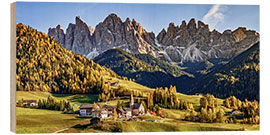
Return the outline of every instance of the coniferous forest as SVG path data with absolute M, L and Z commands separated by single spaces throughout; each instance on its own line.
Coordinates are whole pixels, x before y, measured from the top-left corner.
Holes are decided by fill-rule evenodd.
M 16 83 L 18 91 L 39 91 L 57 93 L 81 94 L 86 93 L 100 93 L 104 87 L 104 83 L 103 76 L 106 75 L 114 77 L 119 77 L 116 73 L 109 69 L 101 66 L 90 60 L 82 56 L 83 55 L 76 54 L 71 51 L 64 49 L 56 40 L 44 33 L 39 32 L 31 27 L 28 27 L 22 24 L 18 24 L 16 30 L 17 54 L 16 63 L 17 81 Z

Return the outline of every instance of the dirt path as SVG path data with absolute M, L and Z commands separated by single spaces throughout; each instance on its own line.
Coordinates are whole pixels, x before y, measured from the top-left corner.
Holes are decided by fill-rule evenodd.
M 68 128 L 62 129 L 54 132 L 53 134 L 59 133 L 67 130 L 71 128 L 69 126 Z
M 52 133 L 55 134 L 56 133 L 60 133 L 64 131 L 68 130 L 74 126 L 80 124 L 85 124 L 89 122 L 87 121 L 84 121 L 80 122 L 74 124 L 76 125 L 71 125 L 68 127 L 64 128 L 60 130 L 58 130 Z

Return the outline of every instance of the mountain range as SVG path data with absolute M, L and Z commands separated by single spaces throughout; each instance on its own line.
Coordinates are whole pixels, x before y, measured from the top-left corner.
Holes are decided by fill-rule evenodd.
M 105 18 L 104 21 L 98 24 L 93 28 L 89 26 L 78 16 L 75 19 L 75 24 L 70 23 L 65 33 L 59 24 L 56 28 L 48 28 L 48 35 L 54 38 L 64 47 L 76 53 L 84 55 L 88 58 L 92 59 L 109 49 L 116 48 L 120 48 L 132 54 L 149 54 L 157 58 L 171 62 L 183 63 L 186 62 L 197 62 L 206 60 L 212 58 L 231 58 L 236 56 L 249 48 L 254 44 L 259 41 L 259 33 L 252 30 L 248 30 L 244 27 L 240 27 L 233 31 L 231 30 L 226 30 L 221 33 L 215 30 L 210 31 L 209 26 L 201 21 L 196 22 L 194 18 L 187 23 L 183 20 L 180 26 L 170 23 L 166 31 L 164 28 L 157 36 L 152 32 L 147 32 L 141 24 L 134 19 L 127 18 L 124 22 L 116 14 L 112 13 Z
M 48 35 L 54 38 L 65 48 L 93 60 L 97 63 L 111 69 L 119 75 L 134 79 L 138 83 L 152 88 L 161 87 L 168 87 L 172 85 L 176 86 L 177 91 L 187 94 L 204 93 L 209 93 L 213 94 L 217 97 L 223 98 L 228 97 L 233 95 L 241 99 L 247 98 L 250 100 L 254 99 L 259 100 L 259 38 L 260 36 L 258 32 L 243 27 L 239 27 L 235 30 L 226 30 L 221 33 L 216 30 L 210 30 L 208 25 L 200 21 L 196 22 L 193 18 L 187 23 L 183 20 L 180 26 L 170 23 L 167 29 L 163 29 L 156 35 L 152 32 L 147 32 L 140 23 L 133 19 L 126 18 L 125 22 L 115 14 L 110 14 L 94 28 L 88 25 L 77 16 L 75 19 L 75 24 L 70 23 L 65 33 L 59 24 L 56 28 L 49 28 Z

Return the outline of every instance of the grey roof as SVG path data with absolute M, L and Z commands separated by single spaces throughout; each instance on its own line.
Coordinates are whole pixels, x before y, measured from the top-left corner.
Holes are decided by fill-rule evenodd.
M 35 100 L 23 100 L 23 103 L 37 103 L 37 101 Z
M 115 106 L 109 105 L 105 105 L 101 108 L 105 108 L 110 111 L 111 111 L 115 108 L 117 107 Z
M 81 104 L 79 108 L 82 109 L 92 109 L 94 105 L 95 104 Z M 100 105 L 98 104 L 96 105 L 100 107 Z
M 139 107 L 143 104 L 141 103 L 134 103 L 133 108 L 134 109 L 139 109 Z
M 89 109 L 93 108 L 93 104 L 82 104 L 82 106 L 81 104 L 79 108 L 82 109 Z

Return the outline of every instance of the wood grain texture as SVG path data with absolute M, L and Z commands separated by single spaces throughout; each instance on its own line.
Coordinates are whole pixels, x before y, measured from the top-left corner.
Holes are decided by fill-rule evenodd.
M 11 53 L 10 62 L 11 60 L 10 67 L 11 67 L 10 72 L 10 97 L 11 95 L 10 100 L 10 129 L 12 132 L 16 132 L 16 3 L 11 3 L 11 23 L 11 29 L 10 27 L 11 32 L 9 33 L 11 33 L 10 37 L 12 38 L 10 39 L 11 45 Z

